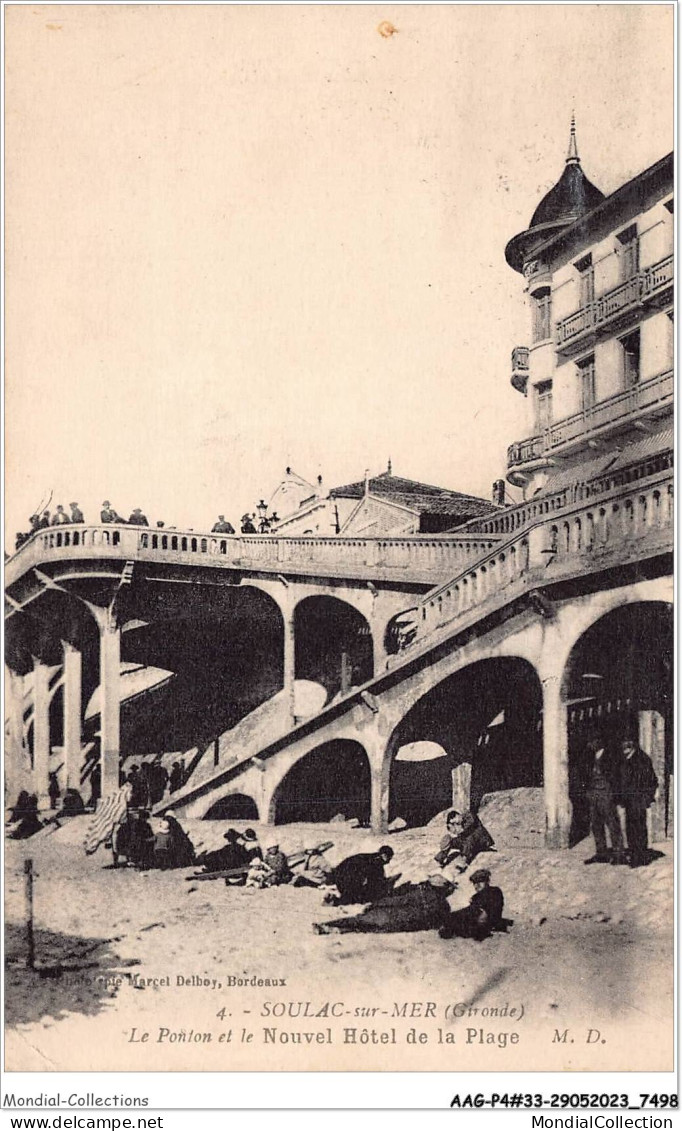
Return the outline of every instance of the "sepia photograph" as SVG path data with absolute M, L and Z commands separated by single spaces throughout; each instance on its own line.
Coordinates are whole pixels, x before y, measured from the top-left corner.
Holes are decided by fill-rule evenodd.
M 674 1049 L 674 158 L 673 4 L 5 4 L 4 1092 L 19 1073 L 350 1072 L 473 1073 L 672 1072 Z

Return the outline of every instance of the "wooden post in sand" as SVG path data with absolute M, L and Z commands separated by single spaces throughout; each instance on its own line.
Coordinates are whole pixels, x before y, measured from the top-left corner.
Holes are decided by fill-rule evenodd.
M 24 863 L 26 901 L 26 932 L 27 954 L 27 967 L 34 970 L 35 962 L 34 926 L 33 915 L 33 862 L 31 858 L 27 858 Z

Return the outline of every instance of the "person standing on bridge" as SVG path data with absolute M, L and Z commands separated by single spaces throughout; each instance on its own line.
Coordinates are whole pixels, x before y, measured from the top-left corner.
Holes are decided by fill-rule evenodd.
M 241 534 L 256 534 L 257 532 L 252 520 L 251 514 L 246 514 L 242 516 L 241 525 Z
M 235 531 L 232 525 L 226 520 L 224 515 L 222 514 L 218 516 L 218 521 L 212 526 L 212 532 L 217 533 L 234 534 Z
M 140 526 L 150 526 L 147 518 L 142 512 L 141 508 L 135 508 L 129 517 L 128 524 Z
M 82 524 L 84 521 L 84 517 L 83 513 L 80 509 L 77 502 L 70 502 L 71 514 L 71 522 L 75 524 Z
M 64 509 L 63 505 L 60 504 L 52 518 L 51 523 L 52 526 L 61 525 L 70 523 L 70 520 Z
M 103 502 L 100 517 L 102 524 L 106 524 L 115 523 L 120 524 L 125 522 L 117 513 L 108 500 Z
M 50 510 L 44 510 L 38 524 L 38 529 L 45 529 L 49 528 L 50 524 Z

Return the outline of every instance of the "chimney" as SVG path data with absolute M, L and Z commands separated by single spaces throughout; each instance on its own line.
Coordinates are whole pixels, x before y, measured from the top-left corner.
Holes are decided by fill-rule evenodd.
M 505 480 L 499 479 L 494 482 L 492 488 L 492 500 L 494 504 L 501 506 L 505 506 Z

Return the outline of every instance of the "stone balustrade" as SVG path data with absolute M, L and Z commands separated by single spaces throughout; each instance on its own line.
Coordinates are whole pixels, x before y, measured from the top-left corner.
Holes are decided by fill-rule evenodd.
M 460 625 L 464 628 L 506 604 L 525 591 L 585 574 L 598 568 L 622 564 L 659 553 L 672 551 L 674 513 L 672 471 L 665 470 L 624 491 L 622 486 L 612 486 L 610 492 L 582 501 L 576 498 L 559 510 L 553 510 L 523 529 L 444 585 L 426 595 L 416 606 L 409 621 L 402 625 L 404 645 L 398 654 L 432 642 L 433 634 L 451 635 Z
M 93 526 L 87 524 L 63 526 L 36 532 L 6 563 L 6 585 L 10 586 L 29 569 L 54 561 L 105 559 L 150 561 L 183 565 L 280 572 L 317 572 L 332 576 L 366 575 L 395 576 L 405 580 L 432 580 L 449 575 L 459 566 L 476 559 L 491 549 L 500 535 L 477 533 L 391 538 L 297 537 L 282 538 L 270 535 L 221 535 L 184 531 L 156 530 L 125 525 Z

